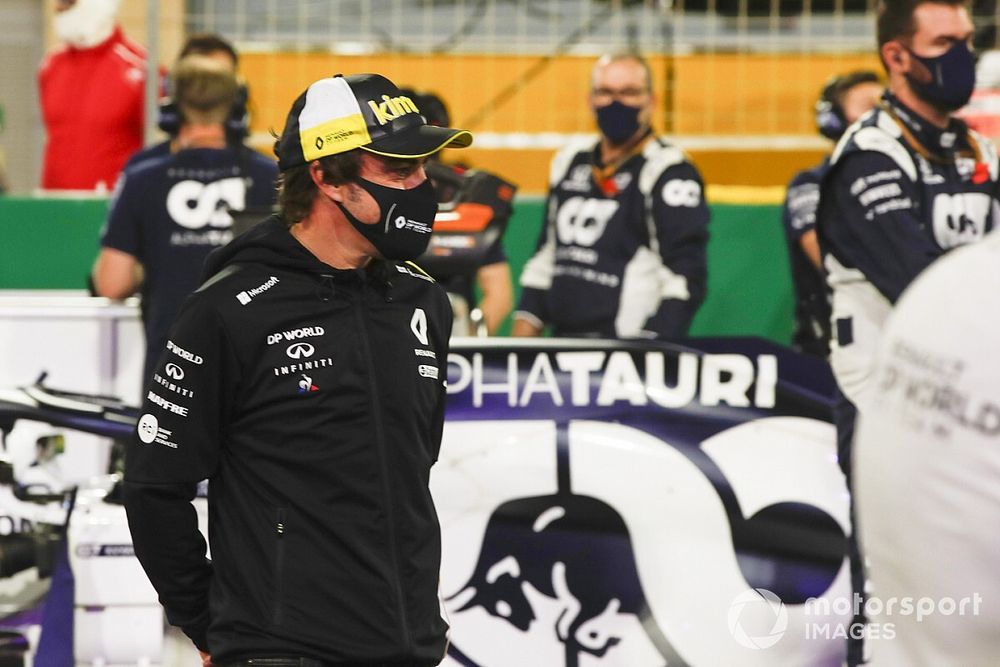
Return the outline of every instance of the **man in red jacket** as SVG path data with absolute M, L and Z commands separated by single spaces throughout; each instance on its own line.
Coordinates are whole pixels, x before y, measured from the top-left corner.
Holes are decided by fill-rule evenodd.
M 42 114 L 47 133 L 42 180 L 44 189 L 112 189 L 127 158 L 143 146 L 146 52 L 144 48 L 125 37 L 115 20 L 120 0 L 56 0 L 54 28 L 63 45 L 44 59 L 39 74 L 39 85 Z

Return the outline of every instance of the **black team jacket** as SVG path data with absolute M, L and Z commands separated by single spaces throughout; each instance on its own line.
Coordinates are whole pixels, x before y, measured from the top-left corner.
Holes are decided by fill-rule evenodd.
M 347 664 L 367 661 L 435 666 L 445 652 L 447 627 L 439 607 L 440 530 L 428 484 L 442 434 L 451 310 L 444 290 L 413 264 L 378 261 L 361 270 L 337 270 L 321 262 L 298 243 L 279 219 L 271 218 L 212 254 L 206 265 L 207 282 L 188 298 L 173 326 L 145 396 L 136 436 L 127 449 L 124 498 L 136 552 L 170 619 L 218 663 L 247 657 L 296 656 Z M 191 502 L 200 479 L 209 479 L 209 562 Z

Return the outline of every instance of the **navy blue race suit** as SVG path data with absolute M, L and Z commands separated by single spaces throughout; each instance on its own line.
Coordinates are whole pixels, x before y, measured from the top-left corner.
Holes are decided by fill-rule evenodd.
M 554 335 L 618 338 L 675 338 L 685 336 L 692 320 L 705 295 L 707 276 L 705 247 L 707 242 L 709 213 L 700 174 L 680 149 L 652 135 L 613 172 L 600 165 L 599 148 L 593 141 L 571 145 L 557 154 L 552 163 L 544 225 L 535 255 L 527 262 L 521 277 L 522 293 L 516 316 L 541 327 L 550 326 Z
M 840 393 L 834 414 L 837 430 L 839 463 L 847 478 L 848 488 L 852 489 L 852 443 L 857 413 L 862 413 L 878 389 L 874 382 L 874 364 L 884 324 L 901 293 L 932 262 L 954 247 L 981 240 L 995 223 L 998 168 L 997 152 L 989 141 L 970 131 L 962 121 L 953 118 L 944 130 L 930 124 L 887 92 L 880 105 L 849 128 L 837 145 L 821 187 L 817 226 L 828 283 L 832 290 L 832 339 L 830 358 Z M 850 537 L 852 583 L 855 593 L 863 596 L 864 582 L 863 563 L 854 529 Z M 860 642 L 852 632 L 848 648 L 848 665 L 861 664 Z M 863 613 L 854 616 L 855 627 L 866 623 Z
M 798 350 L 826 358 L 828 354 L 830 319 L 830 298 L 823 274 L 813 263 L 802 248 L 801 240 L 804 235 L 816 229 L 816 211 L 819 204 L 820 184 L 828 168 L 828 160 L 824 159 L 821 164 L 796 174 L 789 185 L 782 211 L 782 219 L 788 248 L 791 273 L 795 296 L 795 327 L 791 344 Z
M 831 363 L 840 386 L 849 399 L 863 409 L 864 394 L 871 389 L 872 360 L 884 320 L 902 292 L 924 268 L 952 248 L 979 240 L 993 228 L 998 175 L 997 152 L 991 143 L 968 129 L 962 121 L 954 118 L 945 130 L 934 127 L 887 93 L 881 105 L 852 127 L 839 142 L 822 185 L 818 218 L 818 232 L 829 284 L 833 292 L 833 341 L 831 345 Z
M 185 297 L 198 286 L 204 262 L 211 251 L 233 239 L 231 211 L 273 206 L 276 198 L 277 165 L 273 161 L 247 148 L 190 148 L 140 162 L 123 173 L 112 201 L 108 219 L 101 238 L 101 245 L 124 252 L 136 258 L 143 265 L 142 312 L 147 345 L 143 382 L 148 382 L 155 362 L 166 341 L 166 334 Z

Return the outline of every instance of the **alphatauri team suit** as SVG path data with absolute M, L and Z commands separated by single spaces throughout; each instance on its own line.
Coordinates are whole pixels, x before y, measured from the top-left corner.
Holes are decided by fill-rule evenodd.
M 543 228 L 536 253 L 526 265 L 521 277 L 522 293 L 517 315 L 539 326 L 550 325 L 554 335 L 619 338 L 670 338 L 684 336 L 705 294 L 707 275 L 705 250 L 709 212 L 703 194 L 702 178 L 681 150 L 656 137 L 651 137 L 619 166 L 603 166 L 593 140 L 569 146 L 555 156 L 550 172 L 550 187 Z
M 823 274 L 813 263 L 802 248 L 801 240 L 804 235 L 816 229 L 816 211 L 819 204 L 820 184 L 828 168 L 828 160 L 824 159 L 822 163 L 812 168 L 797 173 L 789 184 L 782 212 L 783 225 L 787 242 L 795 296 L 795 328 L 792 339 L 793 346 L 798 350 L 826 358 L 828 354 L 830 319 L 830 300 Z
M 831 157 L 829 169 L 821 185 L 817 227 L 828 283 L 832 290 L 832 336 L 830 360 L 841 394 L 835 407 L 839 463 L 852 490 L 852 447 L 857 411 L 863 412 L 878 390 L 874 380 L 875 360 L 884 324 L 904 289 L 931 263 L 952 248 L 980 240 L 993 227 L 998 175 L 997 152 L 989 141 L 970 131 L 964 123 L 954 118 L 946 129 L 935 128 L 889 93 L 884 94 L 881 104 L 846 131 Z M 849 538 L 854 593 L 864 595 L 863 561 L 857 550 L 856 530 Z M 861 664 L 860 641 L 849 642 L 848 664 Z M 864 614 L 858 614 L 853 624 L 865 624 Z
M 445 652 L 447 623 L 441 617 L 437 588 L 440 560 L 440 530 L 427 484 L 441 442 L 451 310 L 444 290 L 413 264 L 377 261 L 360 270 L 337 270 L 321 262 L 297 242 L 280 219 L 271 218 L 212 254 L 205 268 L 212 276 L 183 306 L 145 396 L 136 439 L 129 448 L 123 494 L 137 554 L 158 593 L 171 623 L 180 626 L 217 664 L 254 657 L 303 657 L 334 665 L 378 664 L 437 665 Z M 209 478 L 210 563 L 190 501 L 203 478 Z
M 945 130 L 932 126 L 887 92 L 882 104 L 849 129 L 837 146 L 821 189 L 818 230 L 829 286 L 833 289 L 831 363 L 840 389 L 854 405 L 863 410 L 866 398 L 874 388 L 871 381 L 874 355 L 884 321 L 902 292 L 922 270 L 951 248 L 980 240 L 993 228 L 998 175 L 997 151 L 989 141 L 969 130 L 963 122 L 954 118 Z
M 165 343 L 168 330 L 188 294 L 198 287 L 203 264 L 210 252 L 232 240 L 233 211 L 273 206 L 276 196 L 277 168 L 274 161 L 241 146 L 222 148 L 193 148 L 145 160 L 124 171 L 115 190 L 100 245 L 129 254 L 142 264 L 144 271 L 142 287 L 142 316 L 147 350 L 143 370 L 143 385 L 148 382 Z

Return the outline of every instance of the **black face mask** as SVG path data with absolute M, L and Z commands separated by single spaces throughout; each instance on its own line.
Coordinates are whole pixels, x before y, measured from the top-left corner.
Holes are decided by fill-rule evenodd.
M 609 139 L 612 143 L 618 145 L 624 143 L 638 132 L 640 127 L 639 116 L 641 108 L 630 106 L 614 99 L 610 104 L 595 109 L 597 123 L 603 135 Z
M 380 214 L 379 222 L 372 224 L 363 223 L 339 202 L 335 202 L 356 230 L 369 240 L 382 257 L 389 260 L 407 260 L 416 258 L 425 251 L 429 241 L 438 206 L 435 190 L 429 179 L 412 189 L 400 189 L 383 186 L 358 177 L 357 184 L 372 196 L 379 206 Z
M 908 50 L 911 56 L 924 65 L 931 74 L 932 78 L 930 82 L 924 83 L 919 82 L 908 73 L 905 76 L 917 96 L 933 106 L 950 111 L 955 111 L 968 103 L 974 89 L 976 74 L 975 69 L 976 59 L 965 42 L 958 41 L 944 54 L 932 58 L 922 57 Z

